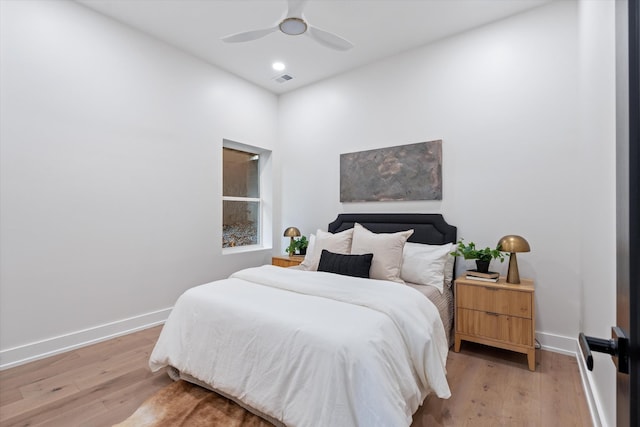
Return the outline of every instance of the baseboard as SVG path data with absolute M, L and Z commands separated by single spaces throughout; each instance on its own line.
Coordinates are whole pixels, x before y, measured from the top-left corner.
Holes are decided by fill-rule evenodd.
M 584 390 L 594 427 L 607 427 L 606 421 L 604 423 L 598 409 L 601 405 L 595 393 L 591 383 L 590 377 L 587 372 L 587 367 L 583 357 L 582 356 L 578 341 L 576 339 L 575 344 L 575 352 Z
M 82 330 L 8 349 L 0 351 L 0 370 L 6 369 L 82 347 L 162 324 L 166 321 L 172 308 L 164 309 Z
M 575 348 L 576 338 L 563 336 L 542 332 L 537 332 L 536 337 L 540 344 L 542 349 L 571 356 L 575 356 L 576 353 Z

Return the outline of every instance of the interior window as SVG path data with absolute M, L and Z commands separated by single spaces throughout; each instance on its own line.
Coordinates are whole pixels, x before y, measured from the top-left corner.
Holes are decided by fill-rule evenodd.
M 226 248 L 261 244 L 260 233 L 262 213 L 262 203 L 260 193 L 260 154 L 227 147 L 223 147 L 223 238 L 222 247 Z

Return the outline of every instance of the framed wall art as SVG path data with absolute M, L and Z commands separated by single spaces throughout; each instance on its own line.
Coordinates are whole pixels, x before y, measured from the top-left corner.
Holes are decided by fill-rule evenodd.
M 431 141 L 342 154 L 340 156 L 340 202 L 386 201 L 435 200 L 442 200 L 442 140 Z

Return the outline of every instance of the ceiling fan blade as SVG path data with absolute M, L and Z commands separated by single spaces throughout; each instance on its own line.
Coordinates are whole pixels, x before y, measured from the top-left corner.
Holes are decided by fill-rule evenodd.
M 226 36 L 221 39 L 224 42 L 228 43 L 232 43 L 245 42 L 255 40 L 263 37 L 277 30 L 278 26 L 268 28 L 243 32 Z
M 302 13 L 307 4 L 309 0 L 288 0 L 288 8 L 287 12 L 286 17 L 293 17 L 302 18 Z
M 319 43 L 325 46 L 336 50 L 345 51 L 350 49 L 354 47 L 354 45 L 345 39 L 327 31 L 316 28 L 318 27 L 309 26 L 306 34 Z

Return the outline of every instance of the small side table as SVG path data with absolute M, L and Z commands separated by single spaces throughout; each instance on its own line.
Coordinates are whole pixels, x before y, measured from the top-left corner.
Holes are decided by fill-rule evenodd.
M 461 341 L 465 340 L 527 354 L 529 370 L 535 371 L 535 335 L 534 284 L 532 280 L 522 278 L 520 284 L 507 284 L 505 277 L 500 277 L 497 283 L 472 280 L 462 276 L 455 279 L 455 342 L 454 351 L 459 353 Z
M 295 255 L 291 256 L 272 256 L 272 265 L 276 266 L 285 267 L 297 266 L 303 261 L 305 257 L 300 255 Z

